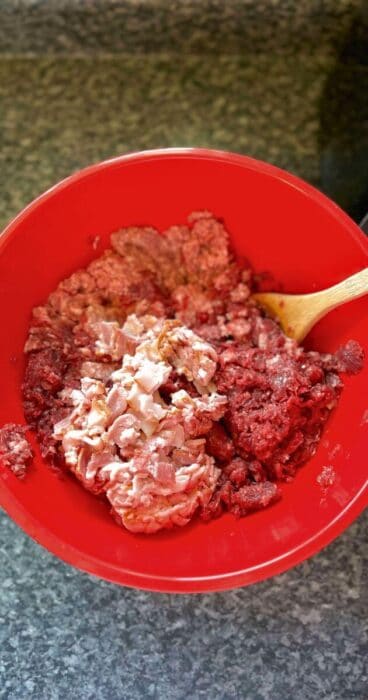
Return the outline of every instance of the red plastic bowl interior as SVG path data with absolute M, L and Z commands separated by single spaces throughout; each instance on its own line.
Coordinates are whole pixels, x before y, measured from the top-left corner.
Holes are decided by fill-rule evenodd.
M 32 307 L 42 302 L 59 281 L 77 268 L 85 265 L 109 243 L 109 234 L 125 224 L 152 224 L 161 229 L 173 223 L 184 222 L 191 211 L 206 208 L 225 220 L 237 253 L 247 257 L 257 270 L 271 270 L 289 292 L 307 292 L 326 287 L 368 265 L 368 242 L 353 222 L 332 203 L 308 185 L 278 169 L 241 156 L 198 150 L 139 153 L 93 166 L 64 181 L 35 201 L 15 219 L 0 239 L 0 328 L 1 390 L 0 423 L 23 420 L 20 389 L 24 363 L 22 352 Z M 294 482 L 283 487 L 283 499 L 271 508 L 236 521 L 230 514 L 207 524 L 196 521 L 182 529 L 153 536 L 132 535 L 114 523 L 105 504 L 83 490 L 71 477 L 58 478 L 38 457 L 23 482 L 0 466 L 0 502 L 13 519 L 34 539 L 71 564 L 118 583 L 163 591 L 198 591 L 222 589 L 251 583 L 282 571 L 313 554 L 339 534 L 366 505 L 368 422 L 367 418 L 368 364 L 360 376 L 346 379 L 343 396 L 326 429 L 317 454 L 298 474 Z M 317 326 L 308 341 L 311 346 L 323 351 L 332 351 L 349 338 L 357 339 L 368 352 L 368 298 L 338 308 Z M 333 465 L 337 480 L 325 494 L 316 480 L 325 465 Z M 97 252 L 91 247 L 95 235 L 102 237 Z

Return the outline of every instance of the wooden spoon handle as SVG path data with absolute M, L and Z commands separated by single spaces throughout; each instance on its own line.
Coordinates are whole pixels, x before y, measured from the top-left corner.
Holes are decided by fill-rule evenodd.
M 298 342 L 302 341 L 314 325 L 318 321 L 330 311 L 342 304 L 362 296 L 368 293 L 368 267 L 357 273 L 330 288 L 317 292 L 301 295 L 296 295 L 273 293 L 254 293 L 253 298 L 261 304 L 268 312 L 272 316 L 277 318 L 286 335 L 293 338 Z
M 309 296 L 318 296 L 321 302 L 323 301 L 325 312 L 329 311 L 343 303 L 360 297 L 368 293 L 368 267 L 367 267 L 339 283 L 327 289 Z

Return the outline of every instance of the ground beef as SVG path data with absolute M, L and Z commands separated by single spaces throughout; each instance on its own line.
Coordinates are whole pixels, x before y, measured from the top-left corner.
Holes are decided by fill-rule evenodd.
M 217 369 L 212 388 L 227 398 L 227 410 L 215 419 L 204 412 L 186 418 L 185 425 L 194 439 L 206 439 L 206 454 L 221 471 L 211 498 L 200 510 L 202 518 L 208 520 L 228 509 L 238 517 L 268 506 L 280 497 L 279 481 L 293 479 L 297 469 L 314 454 L 326 421 L 337 402 L 342 389 L 339 372 L 358 373 L 363 366 L 363 351 L 357 342 L 350 341 L 334 355 L 305 351 L 284 335 L 277 323 L 267 317 L 250 296 L 253 290 L 278 289 L 269 273 L 255 275 L 245 261 L 236 260 L 229 245 L 229 237 L 223 223 L 208 212 L 196 212 L 189 217 L 188 225 L 173 226 L 161 234 L 151 227 L 129 227 L 112 234 L 111 247 L 84 270 L 79 270 L 61 283 L 44 304 L 34 310 L 25 350 L 28 358 L 23 387 L 25 418 L 37 434 L 43 456 L 62 465 L 65 455 L 54 433 L 55 424 L 61 425 L 70 413 L 72 390 L 80 390 L 82 378 L 99 380 L 109 389 L 112 385 L 112 377 L 121 365 L 124 353 L 134 352 L 134 338 L 138 321 L 126 322 L 127 318 L 175 319 L 209 343 L 217 354 Z M 202 391 L 195 380 L 176 370 L 174 358 L 172 371 L 158 390 L 161 400 L 170 406 L 173 394 L 183 392 L 199 403 Z M 128 330 L 123 336 L 121 330 L 124 322 Z M 187 457 L 178 453 L 178 463 Z
M 26 436 L 27 427 L 18 425 L 10 423 L 3 426 L 0 430 L 0 461 L 4 466 L 8 468 L 19 478 L 24 478 L 27 467 L 31 461 L 33 456 L 33 451 L 25 436 Z
M 340 372 L 344 372 L 350 374 L 357 374 L 362 370 L 364 361 L 364 353 L 362 347 L 355 340 L 350 340 L 341 348 L 337 352 L 335 356 L 337 360 L 337 368 Z
M 236 463 L 233 467 L 232 472 L 232 479 L 231 474 L 224 472 L 217 483 L 217 487 L 212 498 L 206 506 L 201 509 L 200 515 L 203 520 L 207 521 L 220 516 L 226 510 L 231 512 L 237 517 L 241 517 L 253 512 L 264 508 L 276 502 L 281 496 L 280 491 L 277 484 L 269 481 L 253 482 L 244 475 L 247 471 L 246 465 Z
M 46 459 L 55 463 L 63 462 L 59 447 L 53 437 L 53 426 L 68 412 L 69 407 L 60 395 L 65 388 L 78 386 L 79 382 L 81 361 L 70 328 L 64 327 L 62 333 L 51 333 L 49 325 L 36 326 L 37 331 L 38 345 L 34 346 L 35 328 L 32 329 L 30 347 L 23 385 L 22 386 L 24 413 L 27 422 L 37 433 L 42 456 Z
M 221 463 L 228 463 L 233 457 L 235 453 L 235 448 L 232 440 L 224 428 L 220 423 L 215 423 L 207 436 L 206 443 L 208 453 L 213 456 Z
M 250 342 L 241 344 L 234 341 L 223 344 L 219 356 L 219 368 L 216 376 L 217 388 L 228 396 L 229 407 L 225 417 L 225 424 L 239 455 L 245 459 L 255 459 L 259 461 L 270 479 L 287 479 L 293 476 L 298 465 L 308 459 L 315 452 L 323 426 L 336 402 L 343 386 L 338 376 L 325 369 L 322 357 L 302 351 L 296 344 L 286 341 L 279 330 L 281 344 L 275 349 L 276 337 L 271 342 L 271 346 L 259 347 L 260 334 Z

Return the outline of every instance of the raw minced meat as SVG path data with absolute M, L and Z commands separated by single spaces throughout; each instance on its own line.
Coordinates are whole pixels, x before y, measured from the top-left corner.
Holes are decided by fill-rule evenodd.
M 211 519 L 226 509 L 239 516 L 270 505 L 280 497 L 279 481 L 292 479 L 298 467 L 314 455 L 325 423 L 343 390 L 339 372 L 357 373 L 362 367 L 363 351 L 354 340 L 333 355 L 308 352 L 289 339 L 252 299 L 252 290 L 269 282 L 233 257 L 224 223 L 208 212 L 194 212 L 186 225 L 173 226 L 161 234 L 151 227 L 128 227 L 111 235 L 111 247 L 89 265 L 59 284 L 46 303 L 34 310 L 25 351 L 28 357 L 23 387 L 25 418 L 37 434 L 43 456 L 73 472 L 88 490 L 105 494 L 117 519 L 132 530 L 149 532 L 187 522 L 198 509 L 203 519 Z
M 11 470 L 17 477 L 22 478 L 25 476 L 26 470 L 33 457 L 33 451 L 31 446 L 26 438 L 26 433 L 27 427 L 11 423 L 3 426 L 0 430 L 0 459 L 3 465 Z

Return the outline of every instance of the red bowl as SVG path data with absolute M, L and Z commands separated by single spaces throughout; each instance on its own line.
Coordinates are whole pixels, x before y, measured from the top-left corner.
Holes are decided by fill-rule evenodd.
M 0 423 L 23 421 L 20 387 L 24 365 L 22 351 L 33 306 L 42 302 L 61 279 L 87 263 L 108 244 L 110 233 L 122 226 L 133 224 L 152 224 L 160 229 L 184 221 L 192 210 L 207 208 L 225 220 L 237 252 L 250 260 L 256 270 L 271 270 L 288 292 L 307 292 L 326 287 L 368 265 L 368 242 L 354 223 L 335 205 L 306 183 L 276 168 L 239 155 L 195 149 L 144 152 L 117 158 L 86 169 L 63 181 L 33 202 L 7 227 L 0 240 L 0 264 L 1 390 Z M 283 571 L 314 554 L 344 530 L 367 504 L 367 471 L 368 419 L 367 415 L 368 365 L 358 377 L 346 378 L 342 398 L 327 427 L 316 455 L 301 469 L 292 483 L 283 486 L 283 499 L 270 508 L 239 520 L 228 514 L 207 524 L 197 521 L 184 528 L 152 536 L 134 535 L 116 525 L 108 513 L 108 506 L 85 491 L 73 478 L 56 476 L 38 455 L 24 482 L 0 466 L 0 502 L 7 512 L 32 538 L 69 563 L 117 583 L 146 589 L 174 592 L 211 591 L 249 584 Z M 341 307 L 319 323 L 308 340 L 309 345 L 323 351 L 332 351 L 351 337 L 358 340 L 368 351 L 368 298 Z M 326 493 L 316 479 L 324 466 L 333 466 L 337 477 Z M 92 244 L 96 236 L 101 236 L 96 253 Z

